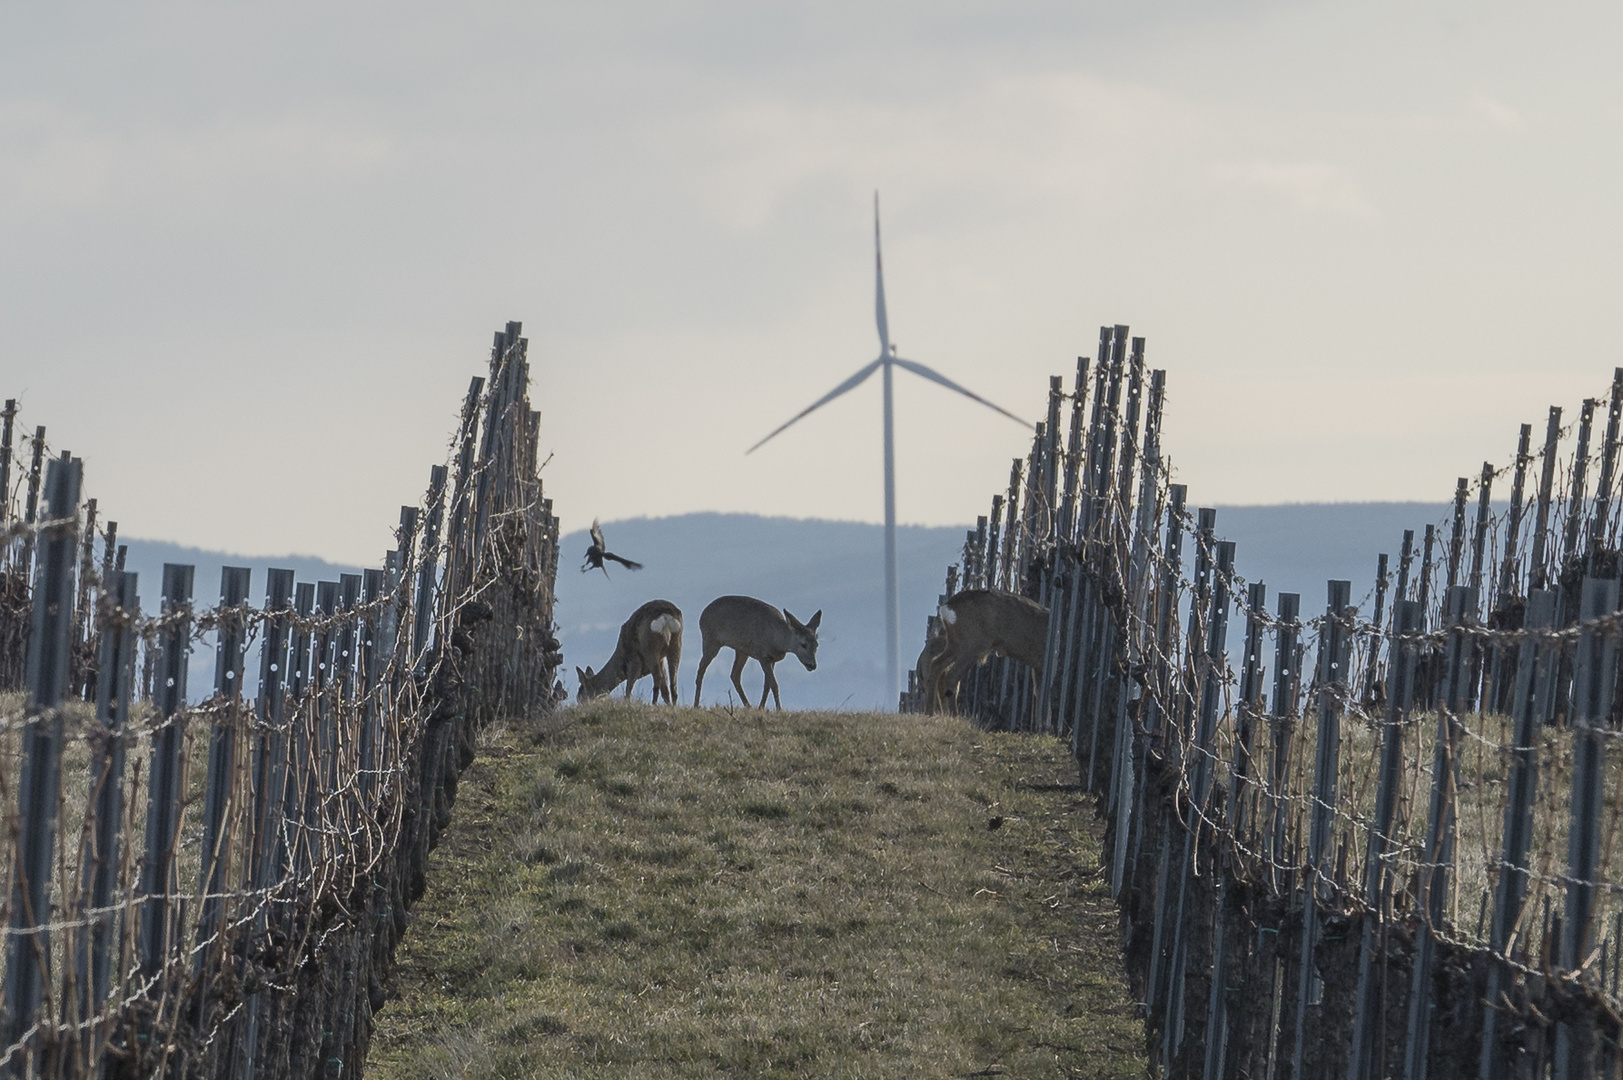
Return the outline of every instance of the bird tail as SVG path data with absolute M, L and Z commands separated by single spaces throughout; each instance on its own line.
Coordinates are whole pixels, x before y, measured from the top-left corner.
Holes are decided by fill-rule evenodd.
M 616 561 L 632 571 L 643 569 L 643 564 L 619 556 L 612 553 L 605 552 L 603 557 Z

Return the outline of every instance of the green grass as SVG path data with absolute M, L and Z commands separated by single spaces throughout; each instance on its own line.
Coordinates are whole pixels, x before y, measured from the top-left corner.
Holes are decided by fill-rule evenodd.
M 491 732 L 461 787 L 453 826 L 432 860 L 429 891 L 415 910 L 367 1065 L 371 1078 L 488 1077 L 1143 1077 L 1142 1030 L 1121 971 L 1115 910 L 1098 868 L 1098 826 L 1065 749 L 1054 739 L 978 732 L 960 720 L 934 717 L 675 709 L 606 701 L 564 711 L 538 729 Z

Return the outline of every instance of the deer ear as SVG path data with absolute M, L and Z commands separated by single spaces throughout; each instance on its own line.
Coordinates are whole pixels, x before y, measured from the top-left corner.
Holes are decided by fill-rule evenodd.
M 807 629 L 815 632 L 819 627 L 821 616 L 821 610 L 819 609 L 806 624 Z

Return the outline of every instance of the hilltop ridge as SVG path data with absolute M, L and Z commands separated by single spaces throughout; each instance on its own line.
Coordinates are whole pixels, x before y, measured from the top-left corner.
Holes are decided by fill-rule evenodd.
M 641 602 L 658 596 L 682 607 L 688 623 L 681 679 L 689 695 L 701 645 L 697 617 L 711 598 L 732 592 L 755 595 L 802 617 L 823 609 L 818 671 L 808 674 L 792 659 L 778 665 L 786 707 L 858 710 L 893 707 L 884 686 L 883 528 L 876 524 L 710 512 L 606 522 L 603 527 L 612 550 L 647 564 L 641 573 L 612 567 L 609 577 L 578 572 L 588 541 L 584 527 L 562 536 L 555 612 L 565 656 L 565 683 L 573 695 L 575 666 L 600 666 L 612 651 L 619 625 Z M 1218 508 L 1217 536 L 1236 541 L 1239 574 L 1269 584 L 1270 605 L 1281 590 L 1301 593 L 1304 612 L 1322 604 L 1326 578 L 1352 579 L 1355 603 L 1373 584 L 1377 553 L 1388 552 L 1395 566 L 1402 530 L 1446 521 L 1449 508 L 1441 503 L 1329 503 Z M 358 568 L 309 556 L 246 557 L 159 541 L 129 539 L 128 568 L 140 572 L 143 610 L 154 611 L 164 561 L 196 564 L 196 597 L 205 605 L 217 596 L 220 565 L 244 565 L 253 568 L 251 598 L 262 601 L 266 567 L 291 567 L 302 580 L 329 579 Z M 960 559 L 964 536 L 966 526 L 899 526 L 902 663 L 911 661 L 944 584 L 946 566 Z M 191 697 L 207 696 L 212 679 L 213 651 L 205 645 L 192 653 Z M 725 678 L 707 680 L 707 701 L 725 701 L 729 683 Z M 754 664 L 744 678 L 753 694 L 760 681 Z

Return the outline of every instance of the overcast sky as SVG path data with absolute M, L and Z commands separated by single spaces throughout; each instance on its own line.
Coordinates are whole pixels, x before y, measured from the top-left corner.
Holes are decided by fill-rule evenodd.
M 1129 323 L 1170 377 L 1166 443 L 1195 503 L 1448 498 L 1456 476 L 1511 455 L 1517 424 L 1603 391 L 1622 356 L 1623 10 L 1613 5 L 969 2 L 767 4 L 26 4 L 0 0 L 0 395 L 21 397 L 25 420 L 86 459 L 88 489 L 129 534 L 260 554 L 292 550 L 375 563 L 403 502 L 414 502 L 445 448 L 468 377 L 484 370 L 491 331 L 517 318 L 530 336 L 548 487 L 566 524 L 707 509 L 877 520 L 881 517 L 879 384 L 873 381 L 746 458 L 743 449 L 874 356 L 871 193 L 882 191 L 891 331 L 903 355 L 929 364 L 1022 415 L 1040 416 L 1048 374 L 1070 375 L 1104 323 Z M 965 523 L 981 512 L 1030 434 L 945 390 L 898 374 L 899 516 L 910 523 Z

